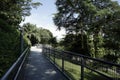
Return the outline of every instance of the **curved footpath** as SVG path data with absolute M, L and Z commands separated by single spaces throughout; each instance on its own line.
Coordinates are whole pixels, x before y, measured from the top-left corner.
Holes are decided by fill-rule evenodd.
M 24 80 L 68 80 L 54 65 L 49 62 L 41 52 L 42 52 L 42 50 L 35 47 L 32 47 L 31 50 L 30 55 L 28 57 L 27 63 L 26 63 L 24 71 Z

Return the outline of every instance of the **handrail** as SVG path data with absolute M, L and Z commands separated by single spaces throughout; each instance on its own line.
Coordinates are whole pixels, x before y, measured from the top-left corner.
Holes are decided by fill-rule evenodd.
M 55 49 L 50 48 L 52 49 L 50 50 L 56 50 L 54 51 L 66 53 L 74 56 L 77 56 L 90 59 L 93 60 L 107 64 L 114 66 L 120 67 L 120 64 L 113 63 L 111 62 L 107 62 L 107 61 L 95 58 L 94 58 L 80 54 L 74 52 L 68 51 L 64 51 L 60 50 L 62 51 Z M 49 48 L 48 47 L 48 49 L 49 49 Z
M 86 58 L 100 62 L 114 66 L 120 67 L 120 64 L 118 64 L 110 62 L 105 61 L 105 60 L 94 58 L 80 54 L 73 52 L 68 51 L 64 51 L 62 52 L 67 53 L 72 54 L 72 55 L 81 57 Z
M 120 78 L 120 77 L 117 76 L 120 76 L 120 64 L 117 64 L 109 62 L 99 59 L 94 58 L 80 54 L 74 52 L 66 51 L 59 50 L 51 48 L 43 47 L 43 53 L 45 53 L 49 59 L 51 59 L 56 66 L 55 57 L 56 59 L 58 55 L 59 57 L 62 61 L 61 63 L 62 67 L 61 68 L 63 73 L 65 73 L 64 69 L 65 67 L 64 68 L 65 63 L 64 65 L 64 60 L 71 62 L 75 64 L 78 64 L 80 67 L 81 65 L 81 72 L 80 70 L 81 74 L 81 80 L 84 80 L 84 68 L 85 68 L 92 71 L 97 73 L 102 76 L 108 80 L 119 80 Z M 106 71 L 107 70 L 112 71 L 113 77 L 109 75 L 104 74 L 102 71 Z M 73 57 L 76 61 L 72 60 L 72 56 Z M 53 58 L 53 59 L 51 58 L 52 56 Z M 80 60 L 77 60 L 78 58 Z M 71 58 L 66 58 L 69 57 Z M 76 60 L 75 58 L 76 56 Z M 77 63 L 75 62 L 77 61 Z
M 20 56 L 9 69 L 4 75 L 1 79 L 2 80 L 11 80 L 11 79 L 8 78 L 11 77 L 11 76 L 10 76 L 13 71 L 16 70 L 14 73 L 18 73 L 18 71 L 16 71 L 20 68 L 19 67 L 24 59 L 25 57 L 25 55 L 27 55 L 29 48 L 28 46 Z M 14 79 L 13 78 L 15 78 L 16 75 L 14 74 L 13 76 L 12 74 L 12 80 L 15 80 L 17 79 Z

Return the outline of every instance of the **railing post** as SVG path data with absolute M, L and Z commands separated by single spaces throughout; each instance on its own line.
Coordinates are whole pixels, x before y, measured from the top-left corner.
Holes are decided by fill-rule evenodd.
M 62 70 L 64 73 L 64 53 L 65 52 L 61 51 L 62 61 Z
M 50 58 L 50 48 L 48 48 L 49 60 Z
M 84 80 L 84 60 L 81 56 L 81 80 Z
M 47 57 L 47 51 L 45 47 L 43 47 L 43 51 L 46 57 Z
M 53 50 L 53 52 L 54 58 L 53 56 L 54 60 L 54 65 L 55 63 L 55 50 Z
M 48 49 L 46 47 L 45 50 L 47 56 L 48 58 Z
M 45 54 L 44 48 L 42 46 L 42 53 Z
M 47 54 L 46 53 L 46 50 L 43 46 L 43 53 Z

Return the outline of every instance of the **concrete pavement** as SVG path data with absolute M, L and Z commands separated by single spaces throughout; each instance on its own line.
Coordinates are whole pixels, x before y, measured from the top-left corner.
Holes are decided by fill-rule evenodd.
M 31 52 L 29 56 L 28 55 L 28 60 L 25 66 L 24 75 L 24 80 L 68 80 L 55 66 L 48 61 L 42 53 L 42 49 L 39 49 L 35 47 L 32 47 L 31 50 Z

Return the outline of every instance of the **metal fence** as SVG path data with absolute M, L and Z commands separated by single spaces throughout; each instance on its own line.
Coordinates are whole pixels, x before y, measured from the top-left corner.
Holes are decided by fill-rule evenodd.
M 118 64 L 116 64 L 108 62 L 98 59 L 93 58 L 86 56 L 71 52 L 67 51 L 62 51 L 50 48 L 48 48 L 44 47 L 43 49 L 43 53 L 49 58 L 52 63 L 56 66 L 71 80 L 120 80 L 120 65 Z
M 24 50 L 24 51 L 16 61 L 5 74 L 1 79 L 2 80 L 21 80 L 23 79 L 18 79 L 18 76 L 20 78 L 21 73 L 20 75 L 21 71 L 21 70 L 23 66 L 23 65 L 28 54 L 30 49 L 29 48 L 29 47 Z

